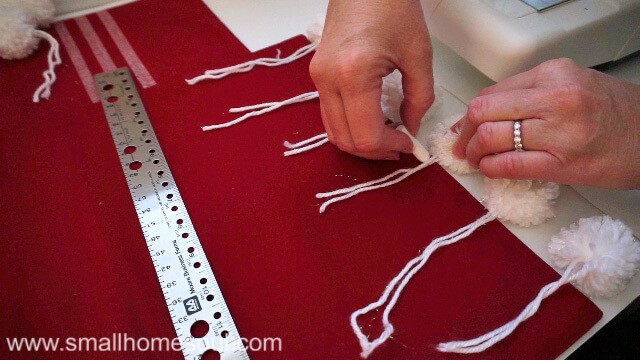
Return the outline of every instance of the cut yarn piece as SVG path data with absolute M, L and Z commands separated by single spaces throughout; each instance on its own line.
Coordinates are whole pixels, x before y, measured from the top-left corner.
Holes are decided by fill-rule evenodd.
M 325 144 L 329 141 L 327 133 L 323 133 L 305 140 L 295 143 L 291 143 L 287 141 L 284 141 L 283 145 L 290 150 L 284 152 L 284 156 L 289 156 L 299 154 L 310 150 L 318 147 Z
M 44 83 L 38 87 L 33 96 L 33 102 L 39 102 L 41 98 L 49 99 L 51 92 L 51 87 L 56 80 L 55 67 L 61 63 L 59 51 L 59 45 L 56 39 L 44 31 L 35 28 L 49 26 L 53 19 L 55 8 L 51 0 L 0 0 L 0 57 L 8 60 L 21 59 L 31 55 L 37 47 L 41 38 L 48 41 L 50 45 L 48 56 L 48 69 L 43 73 Z
M 361 357 L 366 358 L 378 347 L 390 337 L 394 330 L 393 326 L 389 319 L 389 315 L 396 303 L 403 290 L 411 279 L 426 263 L 429 258 L 438 248 L 453 244 L 467 237 L 480 227 L 493 220 L 494 216 L 489 213 L 487 213 L 475 221 L 447 235 L 438 238 L 432 241 L 424 250 L 421 254 L 408 262 L 405 266 L 389 283 L 386 287 L 381 297 L 376 301 L 352 313 L 350 317 L 350 322 L 352 329 L 357 337 L 362 350 Z M 357 322 L 358 317 L 378 308 L 386 304 L 383 312 L 382 321 L 384 330 L 379 336 L 371 341 L 363 332 Z M 389 301 L 389 296 L 393 293 Z
M 431 156 L 428 160 L 413 168 L 401 169 L 394 172 L 382 178 L 363 183 L 353 186 L 329 192 L 321 193 L 316 193 L 316 198 L 320 199 L 325 198 L 332 198 L 321 204 L 319 211 L 320 213 L 324 213 L 327 207 L 332 204 L 352 197 L 360 193 L 386 187 L 396 184 L 413 174 L 423 169 L 436 162 L 436 158 Z
M 225 123 L 205 126 L 201 127 L 203 131 L 207 131 L 229 127 L 244 121 L 249 118 L 261 115 L 272 111 L 284 106 L 296 103 L 303 102 L 318 98 L 318 92 L 314 91 L 298 95 L 294 97 L 278 102 L 272 102 L 230 109 L 229 112 L 234 113 L 255 110 L 247 113 L 236 119 Z
M 552 237 L 548 249 L 556 266 L 566 269 L 560 279 L 543 287 L 538 294 L 517 317 L 506 324 L 486 334 L 471 340 L 442 343 L 436 347 L 441 352 L 469 353 L 482 352 L 508 336 L 522 323 L 537 312 L 543 300 L 552 294 L 563 285 L 572 282 L 585 294 L 600 297 L 612 297 L 623 291 L 630 280 L 640 270 L 640 244 L 634 238 L 630 229 L 619 220 L 614 220 L 607 216 L 596 216 L 590 218 L 580 219 L 578 223 L 562 229 L 559 234 Z
M 318 15 L 314 21 L 309 25 L 306 35 L 310 43 L 298 49 L 287 57 L 281 58 L 279 49 L 277 57 L 271 58 L 259 58 L 242 63 L 218 69 L 208 70 L 203 74 L 190 79 L 186 79 L 187 84 L 192 85 L 204 80 L 214 80 L 221 79 L 232 74 L 248 72 L 257 66 L 273 67 L 285 65 L 304 57 L 316 50 L 320 42 L 324 25 L 324 15 Z

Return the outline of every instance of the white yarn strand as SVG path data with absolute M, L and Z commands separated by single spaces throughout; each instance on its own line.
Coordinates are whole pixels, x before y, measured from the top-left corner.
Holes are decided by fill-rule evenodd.
M 51 96 L 51 87 L 57 78 L 54 69 L 57 65 L 61 64 L 61 60 L 59 50 L 59 43 L 53 36 L 41 30 L 34 30 L 33 32 L 34 36 L 49 41 L 50 47 L 47 58 L 49 67 L 43 74 L 45 80 L 43 84 L 40 85 L 34 93 L 32 99 L 34 103 L 38 103 L 41 97 L 47 99 Z
M 379 179 L 357 185 L 347 188 L 341 189 L 326 193 L 320 193 L 316 194 L 316 198 L 325 198 L 343 194 L 343 195 L 334 197 L 324 202 L 320 207 L 320 213 L 324 213 L 327 207 L 333 203 L 347 199 L 360 193 L 377 189 L 393 185 L 403 180 L 413 174 L 423 169 L 432 164 L 437 160 L 433 156 L 431 159 L 415 167 L 416 168 L 398 170 L 391 174 Z M 401 174 L 402 175 L 392 180 L 389 179 Z
M 314 142 L 318 140 L 329 138 L 327 133 L 322 133 L 302 141 L 295 143 L 291 143 L 288 141 L 284 141 L 283 146 L 284 146 L 289 149 L 295 149 Z
M 280 52 L 279 49 L 277 57 L 273 58 L 261 58 L 252 60 L 239 64 L 234 65 L 227 67 L 205 71 L 204 74 L 193 78 L 185 80 L 190 86 L 204 80 L 215 80 L 220 79 L 232 74 L 238 73 L 242 73 L 250 71 L 256 66 L 274 67 L 284 65 L 292 62 L 303 57 L 317 49 L 318 43 L 313 42 L 300 48 L 290 55 L 284 58 L 279 57 Z
M 389 320 L 389 315 L 396 303 L 405 287 L 411 279 L 426 263 L 429 258 L 438 248 L 452 244 L 469 236 L 476 230 L 485 224 L 495 219 L 493 215 L 487 213 L 475 221 L 449 234 L 433 240 L 424 250 L 420 255 L 409 261 L 401 271 L 390 281 L 382 295 L 378 300 L 351 314 L 350 321 L 351 327 L 358 339 L 362 350 L 361 357 L 366 358 L 378 347 L 390 337 L 394 330 L 393 326 Z M 387 302 L 393 290 L 393 295 L 385 308 L 383 312 L 382 320 L 384 329 L 380 336 L 372 341 L 363 333 L 357 322 L 358 317 L 380 307 Z
M 237 124 L 249 118 L 261 115 L 275 110 L 281 107 L 292 104 L 312 100 L 318 98 L 318 91 L 313 92 L 308 92 L 280 102 L 274 102 L 262 104 L 252 105 L 249 107 L 256 108 L 260 108 L 260 110 L 249 112 L 234 120 L 225 123 L 205 126 L 201 127 L 203 131 L 207 131 L 229 127 Z M 241 108 L 233 108 L 236 109 L 243 109 Z
M 525 321 L 537 312 L 543 300 L 552 294 L 562 286 L 572 281 L 581 276 L 580 272 L 572 274 L 576 264 L 572 263 L 567 268 L 559 280 L 548 284 L 542 288 L 534 300 L 530 302 L 518 316 L 504 325 L 490 332 L 471 340 L 461 341 L 454 341 L 446 343 L 442 343 L 437 346 L 437 349 L 442 352 L 447 352 L 467 354 L 482 352 L 510 335 L 521 323 Z
M 287 148 L 292 149 L 284 152 L 284 156 L 290 156 L 302 153 L 313 149 L 321 146 L 329 142 L 328 135 L 325 133 L 323 133 L 297 143 L 291 143 L 286 141 L 282 144 Z

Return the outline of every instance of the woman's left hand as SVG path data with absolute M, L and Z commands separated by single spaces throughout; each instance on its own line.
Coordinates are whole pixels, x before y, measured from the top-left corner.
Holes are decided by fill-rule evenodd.
M 584 68 L 567 59 L 558 59 L 546 62 L 531 70 L 504 80 L 482 91 L 479 96 L 470 102 L 467 114 L 453 127 L 462 134 L 454 149 L 454 154 L 467 160 L 490 178 L 532 179 L 614 188 L 640 188 L 640 86 L 624 82 L 594 70 Z M 514 120 L 521 120 L 521 133 L 523 152 L 514 152 Z

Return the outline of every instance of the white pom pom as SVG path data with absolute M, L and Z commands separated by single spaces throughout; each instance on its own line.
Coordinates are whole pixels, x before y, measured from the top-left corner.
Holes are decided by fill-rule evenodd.
M 325 14 L 317 14 L 313 21 L 308 27 L 306 32 L 306 36 L 309 41 L 313 43 L 319 43 L 321 40 L 325 22 Z
M 450 127 L 461 118 L 464 114 L 458 114 L 445 119 L 437 123 L 427 135 L 427 139 L 431 153 L 438 157 L 438 163 L 450 171 L 457 174 L 468 174 L 477 170 L 470 165 L 468 161 L 460 159 L 453 154 L 453 147 L 459 138 L 459 134 L 452 131 Z
M 559 196 L 559 185 L 555 183 L 535 181 L 536 180 L 523 180 L 491 179 L 485 178 L 485 185 L 484 189 L 485 205 L 491 214 L 502 220 L 526 227 L 540 224 L 551 218 L 556 217 L 552 207 L 555 199 Z
M 548 247 L 552 259 L 557 266 L 563 268 L 574 262 L 582 265 L 575 283 L 585 294 L 600 297 L 612 297 L 624 290 L 630 279 L 637 273 L 640 266 L 640 243 L 635 240 L 630 229 L 619 220 L 614 220 L 607 216 L 597 216 L 579 220 L 579 222 L 561 230 L 559 234 L 552 237 Z
M 401 105 L 404 98 L 402 87 L 402 76 L 399 70 L 396 70 L 383 78 L 381 102 L 382 110 L 385 117 L 395 123 L 401 124 L 402 122 L 400 111 Z
M 0 3 L 4 6 L 23 9 L 29 18 L 28 22 L 40 26 L 48 26 L 53 20 L 55 9 L 53 2 L 50 0 L 1 0 Z
M 34 26 L 30 21 L 29 17 L 24 10 L 18 7 L 12 7 L 0 5 L 0 57 L 8 60 L 25 58 L 31 54 L 37 47 L 39 39 L 33 36 Z

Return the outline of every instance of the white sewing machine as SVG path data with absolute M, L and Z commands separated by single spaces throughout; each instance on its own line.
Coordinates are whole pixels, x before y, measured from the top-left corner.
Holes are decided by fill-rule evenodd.
M 424 12 L 432 34 L 490 78 L 496 81 L 531 68 L 549 58 L 569 57 L 581 64 L 589 67 L 620 59 L 640 49 L 640 0 L 422 0 Z

